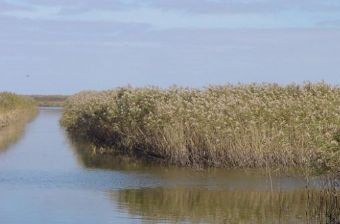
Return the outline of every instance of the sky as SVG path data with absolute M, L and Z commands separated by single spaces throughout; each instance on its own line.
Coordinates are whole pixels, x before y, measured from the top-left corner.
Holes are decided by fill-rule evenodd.
M 136 86 L 154 86 L 167 87 L 173 85 L 195 87 L 229 83 L 272 82 L 282 84 L 324 81 L 337 86 L 340 82 L 340 0 L 171 0 L 0 0 L 0 91 L 9 91 L 21 94 L 71 94 L 84 90 L 100 90 L 129 85 Z

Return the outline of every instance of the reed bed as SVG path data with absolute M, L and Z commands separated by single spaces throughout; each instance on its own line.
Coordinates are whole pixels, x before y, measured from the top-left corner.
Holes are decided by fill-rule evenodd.
M 27 121 L 36 114 L 37 110 L 35 101 L 33 99 L 29 97 L 21 96 L 11 93 L 7 92 L 0 92 L 0 129 L 13 123 L 18 121 L 27 120 Z
M 255 84 L 212 86 L 200 89 L 174 87 L 163 89 L 155 87 L 141 88 L 128 87 L 99 92 L 93 91 L 82 92 L 70 97 L 64 105 L 64 110 L 61 122 L 70 133 L 87 138 L 101 151 L 118 151 L 123 153 L 145 157 L 152 157 L 173 164 L 185 166 L 234 167 L 312 167 L 319 171 L 335 173 L 339 171 L 337 165 L 340 161 L 340 87 L 321 83 L 306 83 L 302 85 Z

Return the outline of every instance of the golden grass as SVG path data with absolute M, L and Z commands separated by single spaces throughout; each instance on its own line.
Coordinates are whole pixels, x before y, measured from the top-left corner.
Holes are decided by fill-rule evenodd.
M 186 166 L 245 167 L 313 167 L 326 171 L 336 171 L 340 156 L 340 87 L 319 83 L 315 84 L 307 83 L 303 85 L 292 85 L 282 86 L 275 84 L 257 84 L 212 86 L 202 89 L 176 88 L 162 89 L 153 87 L 147 88 L 120 88 L 108 91 L 97 92 L 91 91 L 79 93 L 69 98 L 65 104 L 61 123 L 72 133 L 85 136 L 98 146 L 102 146 L 117 150 L 124 153 L 156 157 L 174 164 Z
M 23 96 L 19 96 L 15 94 L 7 92 L 0 92 L 0 128 L 10 125 L 12 123 L 22 120 L 21 118 L 28 120 L 27 117 L 33 117 L 33 115 L 37 113 L 35 112 L 37 111 L 35 101 L 31 98 Z

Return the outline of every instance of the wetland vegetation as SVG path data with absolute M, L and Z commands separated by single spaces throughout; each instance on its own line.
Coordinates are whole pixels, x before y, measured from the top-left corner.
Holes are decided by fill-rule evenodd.
M 254 167 L 305 168 L 324 173 L 338 173 L 338 166 L 340 158 L 340 87 L 321 83 L 299 85 L 256 84 L 238 85 L 211 86 L 201 89 L 172 87 L 167 89 L 153 87 L 145 88 L 135 88 L 129 87 L 100 92 L 92 91 L 82 92 L 71 97 L 66 101 L 61 123 L 70 133 L 90 139 L 96 149 L 101 152 L 117 151 L 124 154 L 137 155 L 142 158 L 149 157 L 171 164 L 195 167 L 222 167 L 237 168 Z
M 32 98 L 24 96 L 20 96 L 12 93 L 6 92 L 0 92 L 0 129 L 10 125 L 14 123 L 19 122 L 28 121 L 33 118 L 37 111 L 36 103 L 35 102 Z

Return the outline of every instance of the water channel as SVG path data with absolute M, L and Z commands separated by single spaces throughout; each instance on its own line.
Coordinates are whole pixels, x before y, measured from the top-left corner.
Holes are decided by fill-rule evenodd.
M 61 108 L 41 108 L 38 116 L 24 128 L 20 124 L 0 131 L 0 223 L 12 224 L 71 223 L 181 223 L 306 223 L 309 205 L 305 187 L 306 183 L 304 178 L 296 176 L 282 175 L 274 175 L 269 178 L 261 172 L 253 171 L 219 169 L 197 170 L 187 168 L 165 167 L 154 165 L 142 165 L 121 157 L 106 155 L 96 155 L 86 148 L 86 144 L 78 143 L 68 137 L 67 133 L 59 124 L 61 113 Z

